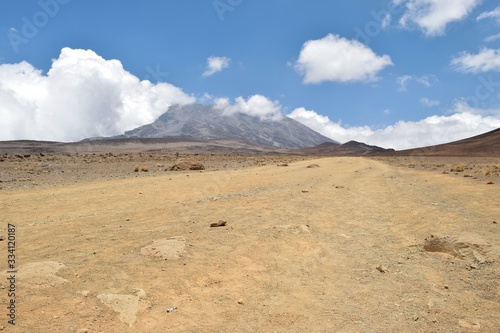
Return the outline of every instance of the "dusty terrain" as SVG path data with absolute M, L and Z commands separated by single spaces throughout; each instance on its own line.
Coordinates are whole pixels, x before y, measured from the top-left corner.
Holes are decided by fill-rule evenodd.
M 411 332 L 498 332 L 500 325 L 500 184 L 498 159 L 465 159 L 396 157 L 375 159 L 346 157 L 320 158 L 268 156 L 190 155 L 207 166 L 203 171 L 165 171 L 178 157 L 171 154 L 121 154 L 52 155 L 48 154 L 5 155 L 0 163 L 0 218 L 2 222 L 0 249 L 4 271 L 7 261 L 7 223 L 16 225 L 16 327 L 7 324 L 8 281 L 4 278 L 0 288 L 0 303 L 4 312 L 0 326 L 7 332 Z M 223 222 L 225 226 L 211 228 L 210 224 Z

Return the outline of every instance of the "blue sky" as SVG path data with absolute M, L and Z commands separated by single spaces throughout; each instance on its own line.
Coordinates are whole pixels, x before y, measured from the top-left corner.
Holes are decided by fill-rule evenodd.
M 159 1 L 29 0 L 3 2 L 0 7 L 0 139 L 51 139 L 65 141 L 77 140 L 87 136 L 112 135 L 153 120 L 167 109 L 169 103 L 219 103 L 240 107 L 241 111 L 258 114 L 257 108 L 287 115 L 338 141 L 356 140 L 388 147 L 407 148 L 455 140 L 500 127 L 500 7 L 496 1 L 464 0 L 357 0 L 353 1 L 297 0 L 193 0 Z M 86 102 L 77 105 L 53 94 L 59 94 Z M 139 81 L 150 80 L 151 85 L 124 83 L 133 80 L 123 72 Z M 119 61 L 122 68 L 110 69 L 112 59 Z M 65 103 L 65 109 L 54 110 Z M 106 75 L 117 76 L 111 80 Z

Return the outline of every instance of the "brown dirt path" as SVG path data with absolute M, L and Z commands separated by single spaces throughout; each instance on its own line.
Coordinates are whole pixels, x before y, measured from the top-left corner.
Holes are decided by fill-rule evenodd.
M 0 321 L 7 331 L 17 332 L 156 332 L 497 332 L 500 325 L 500 277 L 498 248 L 500 244 L 500 186 L 474 183 L 430 172 L 401 169 L 378 161 L 360 158 L 326 158 L 317 160 L 291 163 L 288 167 L 266 166 L 240 170 L 184 173 L 78 184 L 55 188 L 20 190 L 0 193 L 1 221 L 5 225 L 9 222 L 17 225 L 18 287 L 17 329 Z M 479 261 L 472 254 L 461 259 L 445 254 L 424 252 L 424 239 L 435 233 L 457 236 L 468 235 L 493 246 L 474 249 L 484 254 Z M 175 257 L 158 249 L 157 257 L 141 255 L 141 249 L 162 238 L 165 246 L 172 244 Z M 7 304 L 6 283 L 2 282 L 0 304 Z M 227 220 L 227 227 L 210 228 L 210 223 Z M 1 253 L 7 255 L 6 244 L 2 242 Z M 319 164 L 320 168 L 306 168 L 311 163 Z

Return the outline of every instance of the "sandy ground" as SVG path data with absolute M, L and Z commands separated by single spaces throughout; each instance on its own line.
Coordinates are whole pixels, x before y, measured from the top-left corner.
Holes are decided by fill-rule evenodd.
M 40 170 L 9 170 L 18 162 L 20 167 L 35 168 L 35 162 L 3 161 L 2 168 L 3 188 L 0 192 L 0 215 L 4 240 L 0 242 L 3 270 L 7 262 L 7 223 L 16 226 L 16 327 L 7 324 L 9 282 L 3 278 L 0 289 L 1 329 L 10 332 L 395 332 L 498 332 L 500 325 L 500 183 L 493 174 L 475 179 L 431 169 L 419 168 L 406 160 L 389 161 L 361 158 L 325 158 L 314 160 L 288 159 L 288 166 L 277 166 L 278 159 L 253 157 L 245 162 L 209 168 L 203 172 L 165 172 L 162 166 L 156 171 L 134 173 L 131 169 L 138 161 L 131 161 L 113 178 L 108 168 L 104 175 L 88 168 L 88 178 L 68 167 L 61 173 L 57 166 L 41 161 Z M 18 182 L 20 172 L 32 172 L 30 181 Z M 43 173 L 44 168 L 56 168 L 58 177 Z M 210 228 L 210 224 L 225 221 L 226 226 Z

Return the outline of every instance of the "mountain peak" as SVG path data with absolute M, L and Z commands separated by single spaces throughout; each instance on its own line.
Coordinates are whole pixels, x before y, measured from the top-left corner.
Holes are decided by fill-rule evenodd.
M 241 112 L 227 113 L 213 105 L 197 104 L 189 105 L 174 105 L 154 122 L 126 132 L 121 138 L 157 138 L 177 136 L 182 136 L 205 140 L 220 139 L 237 139 L 254 144 L 282 148 L 298 148 L 311 147 L 324 142 L 336 142 L 316 132 L 302 124 L 294 120 L 284 116 L 278 119 L 262 119 L 257 116 L 245 114 Z

